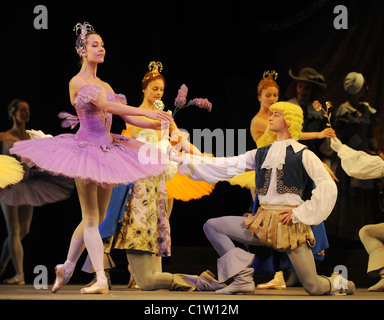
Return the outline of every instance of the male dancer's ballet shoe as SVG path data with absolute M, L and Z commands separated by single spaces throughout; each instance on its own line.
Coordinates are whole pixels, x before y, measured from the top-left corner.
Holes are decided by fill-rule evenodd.
M 353 295 L 355 292 L 355 286 L 354 282 L 347 280 L 344 278 L 338 273 L 332 273 L 331 277 L 327 278 L 330 282 L 331 288 L 329 293 L 327 294 L 332 295 Z
M 85 294 L 108 294 L 109 292 L 108 284 L 107 281 L 100 281 L 102 280 L 96 282 L 96 283 L 89 287 L 82 288 L 80 291 L 80 293 Z
M 254 269 L 252 268 L 245 268 L 245 269 L 241 271 L 236 275 L 235 274 L 233 282 L 226 287 L 222 289 L 215 291 L 216 294 L 234 294 L 241 293 L 246 294 L 253 295 L 255 290 L 255 284 L 253 280 L 253 275 Z
M 226 287 L 226 285 L 222 283 L 219 283 L 215 278 L 215 276 L 211 271 L 207 270 L 202 273 L 198 279 L 197 289 L 200 291 L 214 291 L 222 289 Z
M 275 273 L 274 279 L 266 283 L 261 284 L 257 285 L 257 289 L 270 289 L 285 290 L 286 288 L 286 284 L 284 278 L 283 272 L 282 271 L 278 271 L 280 272 Z
M 17 276 L 17 275 L 9 279 L 7 279 L 3 281 L 3 284 L 12 285 L 23 285 L 25 284 L 24 277 L 25 276 Z
M 52 288 L 52 293 L 56 293 L 58 291 L 66 284 L 67 284 L 72 275 L 72 272 L 69 273 L 65 271 L 64 264 L 59 264 L 61 265 L 57 265 L 55 268 L 56 277 Z

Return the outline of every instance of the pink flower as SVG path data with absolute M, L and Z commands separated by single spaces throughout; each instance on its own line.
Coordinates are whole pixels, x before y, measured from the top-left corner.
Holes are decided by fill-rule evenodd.
M 185 105 L 186 101 L 186 97 L 188 93 L 188 89 L 186 85 L 184 84 L 183 84 L 178 91 L 178 94 L 175 100 L 175 104 L 176 108 L 181 108 Z
M 193 103 L 198 107 L 203 109 L 207 109 L 210 112 L 212 108 L 212 104 L 207 100 L 209 99 L 196 98 L 194 100 L 193 98 Z
M 178 91 L 178 94 L 175 100 L 175 104 L 176 108 L 172 114 L 173 118 L 175 116 L 176 112 L 183 108 L 185 108 L 194 105 L 200 108 L 206 109 L 210 112 L 212 108 L 212 104 L 206 99 L 197 98 L 193 100 L 189 100 L 187 104 L 187 98 L 188 90 L 187 85 L 183 84 Z

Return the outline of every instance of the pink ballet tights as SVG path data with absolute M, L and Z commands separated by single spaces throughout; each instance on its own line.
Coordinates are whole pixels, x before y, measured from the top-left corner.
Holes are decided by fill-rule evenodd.
M 75 266 L 85 247 L 86 247 L 90 257 L 92 263 L 96 272 L 97 278 L 97 282 L 103 283 L 107 284 L 107 280 L 104 271 L 103 259 L 104 253 L 104 249 L 102 240 L 99 231 L 98 227 L 84 227 L 82 222 L 76 229 L 72 237 L 68 253 L 66 262 L 64 264 L 64 269 L 67 274 L 71 274 L 74 270 Z

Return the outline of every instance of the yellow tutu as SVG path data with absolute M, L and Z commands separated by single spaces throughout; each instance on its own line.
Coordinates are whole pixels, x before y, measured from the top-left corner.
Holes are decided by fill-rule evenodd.
M 232 185 L 238 185 L 245 188 L 254 188 L 256 187 L 255 182 L 255 172 L 253 169 L 252 171 L 248 171 L 241 174 L 235 176 L 229 180 L 227 181 Z
M 176 173 L 171 180 L 167 181 L 166 185 L 168 196 L 168 198 L 172 198 L 177 200 L 188 201 L 194 199 L 199 199 L 204 196 L 211 194 L 216 185 L 211 185 L 203 181 L 196 181 L 192 180 L 185 175 L 181 175 L 178 173 Z
M 23 179 L 24 173 L 23 167 L 19 161 L 18 161 L 14 158 L 10 156 L 2 155 L 0 155 L 0 188 L 4 188 L 9 185 L 17 183 Z

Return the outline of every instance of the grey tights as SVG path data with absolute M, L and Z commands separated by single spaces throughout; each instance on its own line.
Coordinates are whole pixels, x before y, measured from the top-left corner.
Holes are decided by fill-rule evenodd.
M 216 218 L 208 220 L 204 226 L 204 231 L 208 239 L 221 257 L 227 252 L 236 247 L 232 241 L 235 241 L 250 245 L 262 245 L 256 236 L 252 236 L 248 230 L 244 227 L 243 222 L 246 217 L 236 216 L 223 216 L 225 217 Z M 311 295 L 321 295 L 329 292 L 331 287 L 329 279 L 317 276 L 316 268 L 313 255 L 311 249 L 306 245 L 302 245 L 295 250 L 286 252 L 293 266 L 300 281 L 307 293 Z

